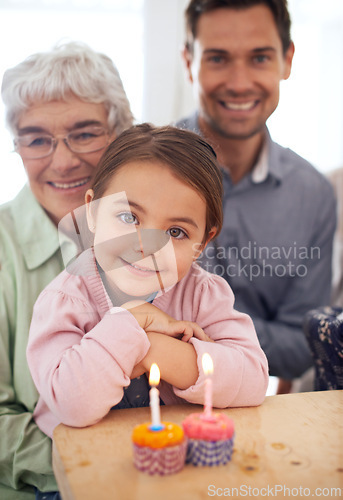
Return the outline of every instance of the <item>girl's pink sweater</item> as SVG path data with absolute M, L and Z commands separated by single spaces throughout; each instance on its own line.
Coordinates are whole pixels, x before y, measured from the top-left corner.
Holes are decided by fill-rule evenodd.
M 88 251 L 80 257 L 82 276 L 71 273 L 66 270 L 56 277 L 41 293 L 34 307 L 27 352 L 29 366 L 40 396 L 33 415 L 40 429 L 51 437 L 55 426 L 62 422 L 67 425 L 81 427 L 94 424 L 106 415 L 110 409 L 122 399 L 124 387 L 130 385 L 130 375 L 135 365 L 145 357 L 150 346 L 147 335 L 130 312 L 119 307 L 113 308 L 96 267 L 93 253 Z M 165 404 L 176 404 L 186 402 L 204 404 L 204 376 L 201 365 L 202 354 L 207 351 L 212 357 L 214 366 L 213 383 L 213 405 L 218 408 L 260 405 L 264 399 L 268 381 L 268 363 L 260 345 L 250 316 L 234 310 L 234 296 L 227 282 L 220 277 L 207 273 L 194 263 L 188 274 L 170 290 L 158 294 L 152 303 L 176 319 L 193 321 L 201 326 L 214 343 L 191 338 L 189 342 L 193 345 L 197 354 L 199 377 L 194 385 L 185 390 L 178 389 L 163 381 L 160 385 L 160 394 Z

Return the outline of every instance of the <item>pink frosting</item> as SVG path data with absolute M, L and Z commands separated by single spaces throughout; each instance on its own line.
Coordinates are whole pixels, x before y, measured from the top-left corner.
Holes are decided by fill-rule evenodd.
M 234 421 L 221 412 L 220 414 L 212 413 L 212 420 L 205 420 L 203 417 L 203 413 L 191 413 L 182 423 L 184 431 L 188 438 L 193 439 L 197 439 L 211 441 L 215 441 L 229 439 L 234 435 Z

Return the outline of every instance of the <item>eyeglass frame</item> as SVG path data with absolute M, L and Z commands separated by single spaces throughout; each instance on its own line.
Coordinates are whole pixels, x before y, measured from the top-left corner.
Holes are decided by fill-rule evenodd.
M 13 141 L 14 145 L 14 151 L 24 158 L 30 160 L 41 159 L 46 158 L 54 153 L 57 147 L 59 141 L 62 140 L 67 147 L 72 153 L 79 154 L 86 154 L 93 153 L 105 148 L 109 144 L 110 140 L 110 133 L 107 128 L 101 125 L 88 125 L 88 126 L 72 129 L 67 135 L 63 136 L 62 135 L 54 136 L 43 132 L 40 134 L 40 132 L 32 132 L 15 137 Z M 90 128 L 91 126 L 94 129 L 101 129 L 104 133 L 96 137 L 101 137 L 107 134 L 108 138 L 107 144 L 98 148 L 97 149 L 85 152 L 80 151 L 76 151 L 70 146 L 69 141 L 69 136 L 75 132 Z M 42 156 L 34 157 L 30 157 L 24 156 L 19 152 L 20 144 L 20 139 L 31 134 L 35 134 L 35 133 L 39 134 L 43 138 L 49 138 L 51 141 L 50 150 Z

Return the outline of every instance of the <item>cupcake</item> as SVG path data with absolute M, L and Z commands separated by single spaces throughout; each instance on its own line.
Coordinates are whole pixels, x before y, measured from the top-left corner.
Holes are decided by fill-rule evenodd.
M 151 475 L 157 474 L 162 475 L 172 474 L 178 472 L 184 467 L 187 447 L 187 440 L 181 426 L 168 422 L 164 422 L 161 430 L 153 430 L 150 423 L 146 423 L 139 425 L 134 428 L 132 436 L 134 455 L 134 463 L 137 469 Z
M 192 413 L 183 422 L 183 428 L 188 440 L 186 463 L 190 463 L 197 466 L 212 466 L 225 464 L 231 460 L 234 438 L 234 424 L 232 420 L 223 413 L 217 414 L 212 412 L 211 416 L 206 416 L 202 413 Z

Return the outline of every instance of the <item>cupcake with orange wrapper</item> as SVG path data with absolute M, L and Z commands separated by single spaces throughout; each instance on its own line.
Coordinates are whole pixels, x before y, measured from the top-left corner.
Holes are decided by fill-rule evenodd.
M 139 425 L 134 428 L 132 437 L 134 452 L 134 464 L 138 469 L 151 475 L 155 474 L 164 475 L 176 473 L 184 467 L 187 447 L 187 441 L 185 437 L 183 429 L 179 426 L 169 422 L 162 423 L 162 429 L 157 431 L 152 429 L 150 423 L 146 423 Z
M 231 460 L 234 441 L 234 421 L 225 415 L 224 413 L 212 413 L 212 381 L 210 377 L 213 371 L 213 365 L 211 357 L 206 352 L 202 359 L 203 368 L 207 377 L 205 381 L 205 397 L 204 412 L 200 413 L 191 413 L 182 423 L 185 434 L 188 439 L 186 462 L 198 466 L 213 466 L 225 464 Z
M 152 419 L 152 423 L 144 423 L 135 427 L 132 436 L 134 455 L 134 463 L 137 469 L 152 475 L 156 474 L 161 475 L 173 474 L 179 471 L 184 467 L 187 447 L 187 441 L 182 427 L 176 424 L 168 422 L 161 422 L 160 417 L 159 394 L 157 387 L 160 377 L 158 366 L 153 364 L 150 371 L 149 383 L 153 386 L 150 391 L 150 403 Z

